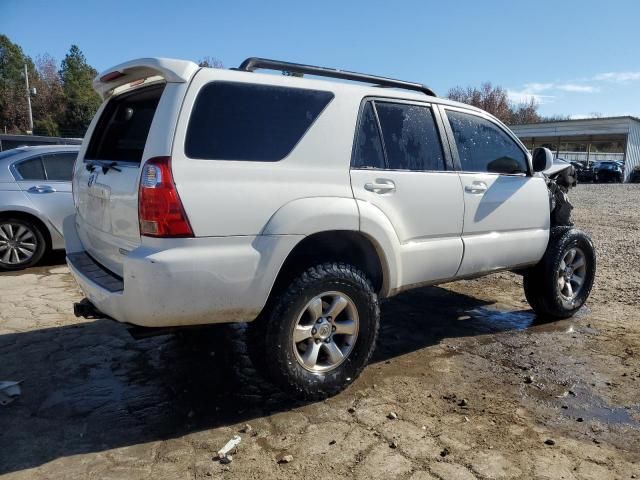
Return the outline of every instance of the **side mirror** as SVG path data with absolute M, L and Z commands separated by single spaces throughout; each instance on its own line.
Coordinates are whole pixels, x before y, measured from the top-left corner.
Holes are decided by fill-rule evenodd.
M 553 154 L 548 148 L 544 148 L 538 147 L 533 150 L 532 159 L 532 164 L 534 172 L 541 172 L 548 169 L 552 167 L 553 163 Z

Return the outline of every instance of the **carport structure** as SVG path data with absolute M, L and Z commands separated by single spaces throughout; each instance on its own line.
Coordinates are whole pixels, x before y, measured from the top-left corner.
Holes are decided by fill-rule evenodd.
M 624 163 L 625 182 L 629 179 L 634 168 L 640 168 L 640 118 L 629 116 L 568 120 L 511 126 L 512 130 L 530 150 L 536 147 L 546 147 L 551 149 L 557 158 L 585 163 L 607 160 L 618 160 Z

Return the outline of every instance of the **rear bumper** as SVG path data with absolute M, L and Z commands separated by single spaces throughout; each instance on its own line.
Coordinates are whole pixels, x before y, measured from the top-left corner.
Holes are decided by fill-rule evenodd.
M 298 236 L 230 237 L 150 240 L 151 245 L 143 245 L 128 253 L 122 260 L 123 273 L 122 278 L 105 269 L 79 247 L 77 242 L 68 243 L 67 262 L 72 274 L 86 296 L 97 309 L 115 320 L 145 327 L 163 327 L 250 321 L 256 318 L 264 306 L 276 276 L 288 253 L 299 240 Z M 77 239 L 74 222 L 65 222 L 65 239 L 69 223 L 75 228 L 68 237 Z

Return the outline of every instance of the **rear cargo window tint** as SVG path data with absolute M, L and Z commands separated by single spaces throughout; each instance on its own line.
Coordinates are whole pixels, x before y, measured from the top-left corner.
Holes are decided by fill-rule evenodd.
M 38 156 L 21 162 L 17 164 L 15 168 L 23 180 L 45 180 L 45 172 L 43 166 L 41 157 Z
M 185 152 L 188 157 L 198 159 L 238 160 L 247 161 L 279 161 L 289 154 L 333 97 L 331 92 L 263 85 L 223 82 L 213 82 L 203 87 L 198 95 L 190 119 L 185 142 Z
M 119 95 L 110 100 L 106 106 L 93 132 L 86 155 L 84 159 L 140 162 L 142 157 L 150 127 L 159 101 L 165 85 L 158 85 Z

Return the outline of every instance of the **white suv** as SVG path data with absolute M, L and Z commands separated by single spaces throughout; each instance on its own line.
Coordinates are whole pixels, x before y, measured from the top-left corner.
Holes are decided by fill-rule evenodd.
M 513 133 L 485 111 L 440 98 L 423 85 L 331 69 L 253 58 L 232 70 L 200 68 L 193 62 L 155 58 L 135 60 L 114 67 L 95 79 L 95 89 L 106 99 L 89 128 L 75 166 L 73 187 L 76 215 L 64 221 L 68 265 L 89 300 L 75 306 L 78 316 L 101 315 L 142 327 L 171 327 L 230 322 L 249 322 L 250 351 L 256 364 L 284 389 L 310 399 L 335 394 L 358 376 L 374 350 L 379 324 L 379 300 L 412 288 L 509 269 L 524 272 L 526 296 L 537 314 L 570 317 L 588 298 L 595 272 L 595 254 L 589 237 L 568 226 L 554 228 L 553 212 L 563 197 L 554 181 L 538 173 L 551 165 L 551 152 L 538 148 L 532 157 Z M 343 79 L 335 82 L 278 74 L 282 71 Z M 258 68 L 277 70 L 278 75 L 253 73 Z M 373 83 L 371 87 L 343 80 Z

